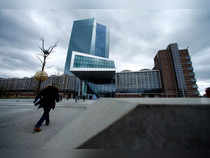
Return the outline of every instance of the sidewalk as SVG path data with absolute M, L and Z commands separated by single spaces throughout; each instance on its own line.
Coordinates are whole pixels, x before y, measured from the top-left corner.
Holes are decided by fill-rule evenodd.
M 42 126 L 42 132 L 33 134 L 33 128 L 35 124 L 40 118 L 43 112 L 42 109 L 37 110 L 32 104 L 22 106 L 17 105 L 11 107 L 11 105 L 0 105 L 0 154 L 2 150 L 7 151 L 20 151 L 24 152 L 26 149 L 30 151 L 31 150 L 40 150 L 45 144 L 47 142 L 58 134 L 64 128 L 74 120 L 82 115 L 86 109 L 85 105 L 80 106 L 80 104 L 73 104 L 70 106 L 61 104 L 55 108 L 55 111 L 52 110 L 50 113 L 50 126 Z
M 50 112 L 51 123 L 49 127 L 43 126 L 42 132 L 34 134 L 31 133 L 34 125 L 41 115 L 41 110 L 35 111 L 32 110 L 19 113 L 11 114 L 0 120 L 0 150 L 15 150 L 19 149 L 23 152 L 26 150 L 40 150 L 55 151 L 60 149 L 69 151 L 70 150 L 82 146 L 86 148 L 92 148 L 93 146 L 97 148 L 103 148 L 106 143 L 108 149 L 112 149 L 112 147 L 127 148 L 133 148 L 138 147 L 142 149 L 161 148 L 167 147 L 172 144 L 171 148 L 184 147 L 188 148 L 195 147 L 202 147 L 206 149 L 210 140 L 209 134 L 210 130 L 209 122 L 210 122 L 210 99 L 173 99 L 175 98 L 167 99 L 163 98 L 151 99 L 107 99 L 103 98 L 95 101 L 89 100 L 84 101 L 80 100 L 76 103 L 72 100 L 60 102 L 55 111 Z M 13 107 L 18 109 L 18 106 Z M 30 104 L 28 106 L 32 107 Z

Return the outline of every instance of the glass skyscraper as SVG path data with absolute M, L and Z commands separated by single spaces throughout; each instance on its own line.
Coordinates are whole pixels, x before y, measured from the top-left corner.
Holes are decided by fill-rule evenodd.
M 65 66 L 64 74 L 73 74 L 81 80 L 82 84 L 82 89 L 81 87 L 82 95 L 79 91 L 78 95 L 86 96 L 88 90 L 97 95 L 100 93 L 114 92 L 115 88 L 113 81 L 114 75 L 116 70 L 114 61 L 109 58 L 109 32 L 108 28 L 104 25 L 97 23 L 95 19 L 91 18 L 92 19 L 87 19 L 74 21 L 67 54 Z
M 95 56 L 106 58 L 109 58 L 109 33 L 108 28 L 104 25 L 96 23 L 96 20 L 94 18 L 88 19 L 74 21 L 70 40 L 66 59 L 64 74 L 70 74 L 71 68 L 70 69 L 71 65 L 72 52 L 74 51 Z

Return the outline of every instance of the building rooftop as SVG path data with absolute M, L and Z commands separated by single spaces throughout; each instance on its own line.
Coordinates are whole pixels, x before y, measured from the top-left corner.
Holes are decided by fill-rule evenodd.
M 129 73 L 134 72 L 132 73 L 139 72 L 143 72 L 154 71 L 158 71 L 160 70 L 156 70 L 146 69 L 142 69 L 138 71 L 124 70 L 120 72 L 116 72 L 119 73 Z

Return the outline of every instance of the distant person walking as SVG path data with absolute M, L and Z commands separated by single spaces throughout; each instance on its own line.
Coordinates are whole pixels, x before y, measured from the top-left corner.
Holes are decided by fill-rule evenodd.
M 76 94 L 75 98 L 75 102 L 79 101 L 78 100 L 78 96 Z
M 74 93 L 73 98 L 75 100 L 75 104 L 77 102 L 78 98 L 76 94 L 77 93 Z
M 48 126 L 50 122 L 49 115 L 50 110 L 53 109 L 54 111 L 56 103 L 57 102 L 59 101 L 59 97 L 58 88 L 57 88 L 53 86 L 47 86 L 47 87 L 40 91 L 38 95 L 35 98 L 34 102 L 35 106 L 39 105 L 38 109 L 39 108 L 43 108 L 44 112 L 40 119 L 36 124 L 34 128 L 34 132 L 40 132 L 41 130 L 42 123 L 45 121 L 46 125 Z
M 83 103 L 85 100 L 85 95 L 83 95 L 82 97 L 83 99 Z

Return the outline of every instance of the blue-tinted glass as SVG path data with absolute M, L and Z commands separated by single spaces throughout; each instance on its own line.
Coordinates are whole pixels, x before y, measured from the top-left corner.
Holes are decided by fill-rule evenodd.
M 70 45 L 72 51 L 78 51 L 83 52 L 89 54 L 90 52 L 91 43 L 93 27 L 94 23 L 94 19 L 86 19 L 88 20 L 75 21 L 73 27 L 71 36 Z
M 96 38 L 95 51 L 95 55 L 98 56 L 102 57 L 106 57 L 106 51 L 105 53 L 106 49 L 106 28 L 105 26 L 100 24 L 96 24 Z
M 70 69 L 70 65 L 72 53 L 72 51 L 76 51 L 84 53 L 107 58 L 109 57 L 109 33 L 107 27 L 103 25 L 96 23 L 94 19 L 84 19 L 86 20 L 82 20 L 74 21 L 74 22 L 73 26 L 67 55 L 66 59 L 65 70 L 64 74 L 68 74 Z M 91 64 L 87 65 L 91 67 Z M 98 61 L 93 61 L 96 62 Z
M 115 84 L 94 84 L 90 82 L 88 82 L 88 84 L 91 89 L 92 90 L 96 93 L 111 93 L 116 91 L 116 89 Z
M 110 61 L 101 59 L 98 59 L 90 57 L 76 55 L 75 58 L 74 64 L 73 67 L 76 68 L 115 68 L 114 61 Z
M 86 20 L 82 20 L 74 21 L 74 22 L 73 26 L 70 40 L 69 45 L 66 61 L 65 68 L 65 73 L 68 74 L 70 66 L 71 57 L 72 55 L 72 51 L 76 51 L 83 52 L 88 54 L 91 53 L 91 44 L 93 29 L 94 23 L 94 19 L 84 19 Z
M 183 68 L 182 70 L 180 55 L 178 51 L 178 46 L 176 42 L 175 44 L 171 44 L 169 47 L 169 48 L 171 51 L 171 52 L 173 59 L 174 67 L 176 75 L 177 83 L 178 83 L 178 87 L 184 94 L 184 89 L 186 89 L 186 86 L 184 77 Z

